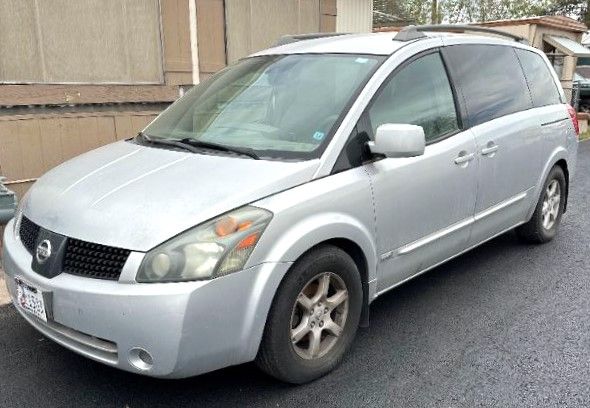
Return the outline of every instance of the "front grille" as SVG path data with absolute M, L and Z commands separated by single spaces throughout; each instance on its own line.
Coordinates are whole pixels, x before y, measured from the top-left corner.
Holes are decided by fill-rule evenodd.
M 90 278 L 112 280 L 118 280 L 125 264 L 130 254 L 129 250 L 112 247 L 68 238 L 63 263 L 63 272 L 71 274 Z
M 71 274 L 90 278 L 110 280 L 118 280 L 125 264 L 130 254 L 129 250 L 122 249 L 83 241 L 71 238 L 68 238 L 63 259 L 62 271 Z M 23 215 L 20 222 L 19 233 L 20 239 L 25 248 L 32 254 L 35 252 L 35 245 L 41 230 L 39 226 Z
M 23 215 L 20 222 L 19 235 L 21 241 L 27 250 L 32 254 L 34 251 L 36 242 L 41 228 Z

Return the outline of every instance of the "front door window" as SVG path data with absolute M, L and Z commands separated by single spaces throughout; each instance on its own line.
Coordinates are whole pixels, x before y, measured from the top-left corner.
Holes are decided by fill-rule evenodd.
M 433 53 L 420 58 L 412 62 L 395 74 L 380 92 L 368 111 L 371 127 L 374 135 L 378 126 L 386 123 L 419 125 L 424 129 L 427 143 L 435 141 L 459 129 L 455 105 L 452 91 L 442 59 L 438 53 Z

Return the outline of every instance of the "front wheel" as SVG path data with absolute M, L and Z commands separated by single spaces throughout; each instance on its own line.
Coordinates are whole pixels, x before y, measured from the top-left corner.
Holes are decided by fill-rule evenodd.
M 257 363 L 261 369 L 274 377 L 289 383 L 301 384 L 323 376 L 335 368 L 340 362 L 353 341 L 358 327 L 362 306 L 362 289 L 359 272 L 352 258 L 338 247 L 324 246 L 313 249 L 296 262 L 278 289 L 267 323 L 257 359 Z
M 566 191 L 566 179 L 563 171 L 560 166 L 555 166 L 549 174 L 545 183 L 538 203 L 530 221 L 516 229 L 518 235 L 523 241 L 531 243 L 543 243 L 551 241 L 555 236 L 559 227 L 565 205 Z

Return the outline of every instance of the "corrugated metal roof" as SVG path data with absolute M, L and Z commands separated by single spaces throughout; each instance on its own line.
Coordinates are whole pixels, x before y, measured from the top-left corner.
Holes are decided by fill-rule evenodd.
M 556 48 L 556 49 L 565 54 L 568 55 L 580 57 L 590 57 L 590 50 L 581 44 L 571 39 L 565 37 L 545 35 L 542 39 L 545 41 Z

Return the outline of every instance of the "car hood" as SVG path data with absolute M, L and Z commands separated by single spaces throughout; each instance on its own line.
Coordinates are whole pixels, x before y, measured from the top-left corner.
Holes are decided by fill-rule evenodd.
M 23 210 L 25 215 L 44 228 L 54 232 L 86 241 L 138 251 L 147 251 L 183 231 L 225 212 L 311 180 L 320 160 L 297 162 L 270 161 L 228 156 L 198 154 L 137 145 L 129 142 L 118 142 L 87 153 L 57 167 L 39 179 L 31 188 Z

